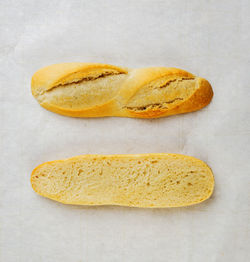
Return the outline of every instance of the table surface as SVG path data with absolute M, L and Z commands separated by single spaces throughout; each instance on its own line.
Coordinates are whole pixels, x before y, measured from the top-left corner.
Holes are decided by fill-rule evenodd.
M 49 262 L 136 261 L 201 262 L 234 261 L 241 262 L 250 261 L 249 245 L 250 197 L 249 192 L 250 178 L 250 104 L 250 72 L 249 46 L 250 38 L 250 4 L 248 0 L 232 1 L 225 0 L 141 1 L 104 1 L 56 0 L 25 1 L 1 1 L 0 6 L 0 59 L 1 63 L 0 82 L 1 159 L 0 208 L 0 262 L 31 262 L 44 261 Z M 208 163 L 214 173 L 216 186 L 212 198 L 199 205 L 184 208 L 162 209 L 145 209 L 109 206 L 101 207 L 87 207 L 64 205 L 41 197 L 34 193 L 29 182 L 31 171 L 39 164 L 46 161 L 65 158 L 81 154 L 116 154 L 149 153 L 155 152 L 179 153 L 194 156 Z M 40 107 L 30 93 L 30 82 L 32 74 L 41 67 L 55 63 L 75 61 L 106 63 L 130 67 L 164 66 L 181 68 L 208 79 L 213 87 L 215 95 L 211 104 L 202 110 L 193 113 L 152 120 L 122 118 L 74 119 L 54 114 Z

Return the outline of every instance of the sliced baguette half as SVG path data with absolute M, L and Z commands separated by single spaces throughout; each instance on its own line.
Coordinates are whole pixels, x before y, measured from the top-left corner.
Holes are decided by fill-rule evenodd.
M 43 196 L 66 204 L 87 205 L 115 205 L 135 207 L 154 208 L 176 207 L 187 206 L 199 203 L 209 198 L 213 192 L 214 184 L 214 179 L 211 169 L 202 161 L 193 157 L 176 154 L 169 154 L 162 153 L 158 154 L 111 155 L 82 155 L 67 159 L 48 162 L 40 165 L 33 170 L 31 177 L 31 183 L 34 191 Z

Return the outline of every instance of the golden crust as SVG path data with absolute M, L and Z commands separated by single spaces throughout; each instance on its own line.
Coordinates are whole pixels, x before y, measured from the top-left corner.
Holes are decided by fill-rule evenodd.
M 116 108 L 116 103 L 113 99 L 107 102 L 107 103 L 99 105 L 84 109 L 78 109 L 80 110 L 74 109 L 64 108 L 47 103 L 42 103 L 41 106 L 50 111 L 59 114 L 66 116 L 73 117 L 79 117 L 77 118 L 86 117 L 100 117 L 111 116 L 115 110 Z
M 209 82 L 203 78 L 199 78 L 198 82 L 199 84 L 199 88 L 192 95 L 189 99 L 185 100 L 184 102 L 169 110 L 167 109 L 162 109 L 160 108 L 156 109 L 146 110 L 142 112 L 137 112 L 130 110 L 129 109 L 129 113 L 132 117 L 143 118 L 156 118 L 170 116 L 172 115 L 186 113 L 196 111 L 204 107 L 210 103 L 212 99 L 213 95 L 213 91 L 211 86 Z
M 32 78 L 31 89 L 34 96 L 43 107 L 53 112 L 64 115 L 74 117 L 92 117 L 115 116 L 127 117 L 148 118 L 155 118 L 194 111 L 198 110 L 209 104 L 213 96 L 213 91 L 211 86 L 207 80 L 199 78 L 188 72 L 177 68 L 166 68 L 162 67 L 146 68 L 130 70 L 123 68 L 105 64 L 77 63 L 65 63 L 48 66 L 37 71 Z M 52 90 L 58 87 L 63 87 L 73 83 L 77 83 L 93 74 L 101 75 L 104 72 L 110 72 L 113 74 L 124 74 L 125 76 L 116 88 L 115 95 L 107 98 L 104 102 L 94 105 L 77 108 L 57 104 L 43 98 L 47 94 Z M 152 83 L 152 87 L 155 81 L 159 80 L 171 82 L 176 81 L 182 81 L 188 79 L 193 79 L 196 83 L 196 87 L 194 91 L 187 93 L 188 89 L 184 89 L 178 92 L 184 97 L 176 101 L 170 105 L 161 106 L 138 107 L 138 110 L 128 106 L 129 101 L 144 88 Z M 159 101 L 162 100 L 163 95 L 158 94 Z M 105 91 L 108 95 L 109 90 Z M 156 103 L 160 106 L 160 102 Z M 95 81 L 92 81 L 94 86 Z
M 163 77 L 167 77 L 171 80 L 177 77 L 193 77 L 195 76 L 188 72 L 181 69 L 174 68 L 158 67 L 150 67 L 152 68 L 147 68 L 135 69 L 131 71 L 127 80 L 123 85 L 120 90 L 119 94 L 121 101 L 121 103 L 126 104 L 126 103 L 137 91 L 148 83 L 153 82 L 153 81 Z
M 42 68 L 35 73 L 32 78 L 31 83 L 31 87 L 32 93 L 35 97 L 38 89 L 45 91 L 49 90 L 55 86 L 66 83 L 72 81 L 73 83 L 75 79 L 79 79 L 83 78 L 88 75 L 89 72 L 94 69 L 113 69 L 119 72 L 123 73 L 127 73 L 127 69 L 111 65 L 96 63 L 63 63 L 59 64 L 55 64 Z

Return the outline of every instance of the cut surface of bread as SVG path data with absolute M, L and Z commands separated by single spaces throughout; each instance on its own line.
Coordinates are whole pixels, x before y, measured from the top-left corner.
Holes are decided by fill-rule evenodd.
M 37 71 L 32 78 L 32 93 L 39 103 L 47 109 L 60 114 L 76 117 L 90 117 L 113 116 L 148 118 L 160 117 L 193 111 L 200 109 L 205 106 L 211 101 L 213 94 L 212 88 L 207 80 L 195 76 L 182 69 L 158 67 L 135 69 L 127 69 L 110 65 L 103 64 L 79 63 L 65 63 L 48 66 Z
M 66 204 L 87 205 L 116 205 L 136 207 L 159 207 L 157 208 L 187 206 L 199 203 L 209 198 L 213 192 L 214 184 L 214 179 L 211 169 L 202 161 L 193 157 L 176 154 L 162 154 L 109 155 L 85 155 L 74 157 L 69 159 L 47 162 L 34 169 L 31 176 L 31 183 L 34 190 L 39 194 L 43 196 Z

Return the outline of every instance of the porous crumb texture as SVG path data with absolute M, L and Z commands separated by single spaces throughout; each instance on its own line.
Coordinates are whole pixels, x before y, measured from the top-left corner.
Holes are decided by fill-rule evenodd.
M 211 100 L 213 95 L 212 89 L 208 81 L 195 76 L 183 70 L 174 68 L 164 68 L 160 67 L 136 69 L 127 69 L 116 67 L 111 65 L 78 63 L 66 63 L 49 66 L 42 69 L 35 73 L 32 79 L 32 93 L 41 105 L 47 109 L 60 114 L 76 117 L 89 117 L 112 116 L 135 117 L 148 118 L 161 117 L 169 115 L 194 111 L 206 106 Z
M 171 154 L 141 154 L 139 155 L 85 155 L 63 160 L 48 162 L 37 167 L 33 172 L 31 176 L 32 187 L 38 194 L 66 204 L 93 205 L 118 205 L 140 207 L 175 207 L 192 205 L 203 201 L 210 197 L 213 191 L 214 181 L 212 173 L 209 167 L 203 162 L 195 158 L 181 155 Z

